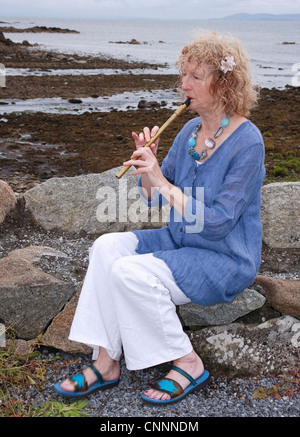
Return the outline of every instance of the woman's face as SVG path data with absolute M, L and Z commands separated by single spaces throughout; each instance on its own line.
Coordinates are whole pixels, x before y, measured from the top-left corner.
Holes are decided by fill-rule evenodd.
M 184 67 L 182 78 L 182 90 L 184 91 L 186 98 L 190 98 L 190 104 L 189 108 L 199 113 L 199 114 L 204 113 L 210 110 L 214 101 L 212 96 L 209 90 L 210 84 L 212 80 L 212 75 L 209 66 L 204 64 L 200 65 L 200 66 L 193 62 L 187 62 Z

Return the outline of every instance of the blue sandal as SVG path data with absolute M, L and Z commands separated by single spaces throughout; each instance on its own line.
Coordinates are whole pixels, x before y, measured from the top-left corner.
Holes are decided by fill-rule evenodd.
M 98 380 L 89 386 L 88 385 L 84 375 L 82 374 L 78 374 L 69 379 L 73 383 L 74 387 L 74 392 L 70 392 L 65 390 L 61 388 L 61 383 L 55 383 L 53 387 L 57 393 L 66 397 L 80 397 L 85 396 L 98 389 L 101 390 L 105 390 L 111 388 L 119 384 L 119 378 L 115 380 L 111 381 L 104 381 L 99 371 L 92 365 L 88 366 L 96 375 Z
M 187 395 L 193 391 L 197 390 L 207 385 L 210 379 L 209 371 L 204 370 L 202 374 L 197 379 L 193 379 L 188 373 L 181 369 L 176 366 L 172 366 L 171 369 L 176 371 L 184 376 L 191 382 L 187 388 L 183 390 L 179 383 L 169 378 L 164 378 L 151 387 L 153 389 L 169 394 L 171 398 L 170 400 L 153 399 L 147 396 L 143 393 L 141 396 L 143 401 L 150 404 L 164 405 L 177 402 L 183 399 Z

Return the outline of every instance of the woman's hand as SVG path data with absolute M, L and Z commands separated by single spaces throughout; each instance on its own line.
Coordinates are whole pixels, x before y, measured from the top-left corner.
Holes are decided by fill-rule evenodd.
M 137 149 L 131 156 L 129 160 L 123 163 L 124 165 L 128 166 L 132 165 L 138 168 L 130 174 L 135 175 L 140 174 L 144 180 L 145 184 L 142 183 L 143 186 L 146 185 L 146 189 L 154 187 L 159 189 L 166 181 L 166 180 L 162 173 L 159 165 L 155 155 L 155 151 L 157 150 L 157 144 L 154 144 L 154 152 L 151 146 L 149 147 L 143 147 L 142 144 L 146 144 L 148 142 L 145 135 L 146 142 L 140 133 L 139 140 L 136 141 Z
M 132 136 L 135 141 L 137 150 L 132 154 L 131 159 L 122 164 L 126 166 L 133 166 L 138 167 L 130 174 L 135 175 L 140 174 L 142 186 L 147 194 L 148 200 L 150 200 L 153 194 L 153 188 L 158 190 L 183 217 L 185 208 L 188 197 L 181 192 L 181 190 L 169 183 L 162 173 L 156 157 L 158 143 L 158 139 L 149 147 L 142 147 L 159 131 L 157 126 L 150 131 L 148 127 L 144 128 L 143 132 L 138 135 L 133 131 Z
M 142 187 L 146 190 L 149 201 L 153 193 L 152 188 L 158 188 L 165 179 L 161 171 L 158 163 L 156 157 L 159 138 L 157 138 L 150 147 L 144 147 L 159 130 L 158 126 L 156 126 L 151 130 L 146 126 L 139 135 L 132 131 L 132 136 L 135 142 L 136 148 L 137 150 L 132 154 L 131 159 L 123 163 L 126 166 L 133 166 L 138 167 L 130 174 L 134 175 L 141 174 L 141 179 Z
M 132 131 L 132 136 L 135 142 L 136 148 L 144 147 L 158 131 L 160 127 L 156 126 L 150 131 L 149 127 L 145 127 L 142 132 L 138 135 L 137 133 L 133 132 Z M 155 156 L 157 155 L 157 149 L 159 141 L 158 137 L 155 142 L 150 146 L 150 148 Z

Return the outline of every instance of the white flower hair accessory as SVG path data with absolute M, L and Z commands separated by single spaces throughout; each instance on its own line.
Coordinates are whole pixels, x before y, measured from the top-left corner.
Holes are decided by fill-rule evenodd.
M 233 56 L 229 56 L 224 58 L 226 59 L 224 60 L 222 60 L 221 63 L 221 67 L 220 67 L 223 72 L 226 73 L 233 70 L 233 67 L 237 64 L 234 62 L 234 58 Z

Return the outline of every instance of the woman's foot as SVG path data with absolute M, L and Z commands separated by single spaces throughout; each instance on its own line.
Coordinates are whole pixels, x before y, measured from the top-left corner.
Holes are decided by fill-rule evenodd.
M 102 377 L 106 381 L 113 381 L 119 378 L 120 374 L 120 369 L 119 362 L 114 360 L 110 358 L 105 349 L 101 348 L 100 347 L 98 359 L 93 363 L 94 367 L 98 370 Z M 91 368 L 87 368 L 82 371 L 84 375 L 88 385 L 89 386 L 97 381 L 97 377 Z M 60 387 L 64 390 L 68 392 L 74 392 L 75 388 L 74 385 L 70 379 L 67 379 L 61 383 Z
M 193 351 L 191 353 L 179 359 L 174 361 L 173 364 L 188 373 L 192 378 L 197 379 L 202 374 L 204 370 L 204 366 L 202 361 L 200 357 Z M 183 390 L 190 385 L 190 381 L 184 376 L 174 370 L 170 370 L 170 372 L 165 376 L 179 383 Z M 171 398 L 169 394 L 153 389 L 149 389 L 143 393 L 148 397 L 152 399 L 159 400 L 170 400 Z

